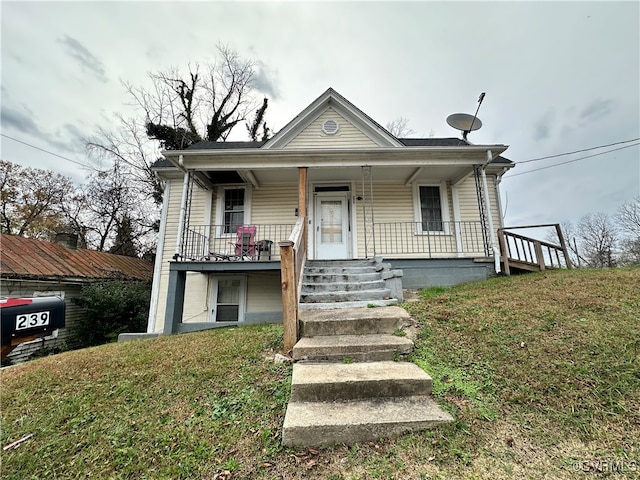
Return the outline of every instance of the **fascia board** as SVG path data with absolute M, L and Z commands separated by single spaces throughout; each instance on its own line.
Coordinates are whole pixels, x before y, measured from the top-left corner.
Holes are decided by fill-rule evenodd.
M 303 166 L 312 167 L 337 167 L 371 165 L 376 166 L 416 166 L 439 165 L 472 165 L 481 163 L 486 154 L 486 148 L 470 147 L 441 147 L 435 148 L 431 147 L 409 150 L 392 147 L 383 149 L 337 150 L 304 150 L 252 151 L 226 151 L 226 155 L 212 155 L 208 152 L 197 152 L 197 154 L 183 157 L 183 166 L 188 169 L 202 170 L 207 169 L 219 170 L 291 168 Z M 491 146 L 491 151 L 505 150 L 506 146 Z

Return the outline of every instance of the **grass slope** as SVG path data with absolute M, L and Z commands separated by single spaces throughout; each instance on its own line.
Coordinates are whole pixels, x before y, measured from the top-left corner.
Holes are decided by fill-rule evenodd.
M 420 327 L 412 359 L 434 376 L 434 395 L 458 419 L 450 426 L 375 443 L 304 451 L 281 448 L 279 438 L 290 385 L 290 367 L 272 363 L 273 353 L 281 347 L 281 326 L 265 326 L 218 330 L 101 347 L 57 355 L 2 370 L 1 416 L 3 446 L 32 433 L 34 437 L 2 453 L 2 479 L 56 478 L 256 479 L 483 478 L 592 478 L 640 478 L 640 269 L 552 272 L 497 279 L 477 284 L 422 291 L 420 301 L 405 305 Z

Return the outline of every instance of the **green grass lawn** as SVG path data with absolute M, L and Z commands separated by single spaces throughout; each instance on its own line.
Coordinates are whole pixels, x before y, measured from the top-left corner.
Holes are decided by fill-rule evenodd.
M 0 439 L 3 446 L 32 433 L 33 437 L 2 453 L 2 479 L 82 478 L 173 479 L 317 479 L 580 478 L 640 478 L 640 269 L 562 271 L 503 278 L 447 289 L 424 290 L 419 301 L 404 305 L 419 325 L 415 352 L 409 357 L 433 376 L 435 398 L 457 418 L 453 424 L 433 430 L 356 446 L 298 450 L 280 447 L 280 434 L 290 386 L 291 367 L 272 363 L 273 354 L 282 348 L 282 327 L 273 325 L 209 331 L 99 347 L 51 356 L 2 370 Z

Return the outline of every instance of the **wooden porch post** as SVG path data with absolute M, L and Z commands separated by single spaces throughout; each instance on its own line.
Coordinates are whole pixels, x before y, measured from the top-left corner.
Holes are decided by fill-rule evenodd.
M 540 241 L 535 240 L 534 243 L 534 248 L 535 252 L 538 262 L 538 264 L 540 271 L 545 271 L 546 269 L 542 248 Z
M 298 170 L 299 174 L 298 189 L 298 216 L 303 217 L 307 217 L 307 167 L 299 167 Z
M 500 248 L 502 256 L 503 263 L 503 267 L 505 274 L 509 276 L 510 274 L 509 256 L 507 248 L 507 241 L 506 241 L 503 229 L 498 229 L 498 236 Z
M 560 245 L 562 249 L 566 264 L 568 270 L 569 269 L 573 268 L 573 266 L 568 253 L 567 247 L 565 242 L 560 224 L 555 224 L 557 235 L 559 239 Z
M 295 277 L 294 248 L 294 242 L 290 241 L 279 242 L 281 261 L 281 281 L 283 308 L 284 348 L 285 352 L 290 352 L 297 341 L 298 333 L 297 308 L 297 283 Z

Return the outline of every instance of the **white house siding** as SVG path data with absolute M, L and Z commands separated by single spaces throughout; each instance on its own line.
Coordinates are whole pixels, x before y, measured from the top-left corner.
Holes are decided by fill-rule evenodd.
M 273 272 L 257 272 L 248 276 L 247 283 L 247 303 L 246 308 L 247 320 L 254 318 L 258 321 L 262 319 L 271 321 L 276 320 L 281 320 L 282 316 L 282 296 L 280 272 L 277 271 Z
M 407 224 L 416 222 L 414 206 L 414 191 L 412 186 L 407 186 L 403 183 L 373 183 L 373 212 L 375 224 L 397 224 L 388 226 L 391 231 L 396 228 L 413 229 Z M 448 257 L 452 256 L 451 252 L 455 250 L 455 239 L 454 235 L 433 234 L 428 237 L 431 242 L 431 254 L 435 257 Z M 362 201 L 357 201 L 355 205 L 357 217 L 358 258 L 365 258 L 365 237 L 362 207 Z M 453 201 L 450 185 L 446 184 L 446 193 L 448 205 L 448 216 L 442 220 L 447 221 L 453 221 Z M 388 245 L 380 244 L 380 238 L 381 228 L 379 228 L 376 237 L 376 253 L 392 250 L 391 238 L 387 241 Z M 427 235 L 413 235 L 406 240 L 415 240 L 416 244 L 414 248 L 419 249 L 426 249 Z M 424 253 L 407 253 L 385 254 L 385 256 L 404 257 L 424 257 Z M 373 252 L 373 248 L 371 234 L 367 241 L 370 258 Z M 369 199 L 367 197 L 367 209 L 368 221 L 371 222 Z M 356 187 L 358 192 L 363 188 L 359 183 Z M 365 189 L 368 193 L 368 184 Z
M 171 183 L 164 243 L 165 247 L 161 257 L 162 265 L 159 283 L 157 312 L 153 332 L 161 333 L 163 329 L 168 290 L 169 268 L 169 262 L 173 260 L 178 230 L 183 186 L 183 178 L 179 177 L 166 180 Z M 190 224 L 195 225 L 209 223 L 205 217 L 206 207 L 211 192 L 203 189 L 194 184 L 191 206 Z M 196 291 L 200 291 L 206 287 L 206 275 L 200 275 L 189 274 L 187 284 Z M 185 298 L 185 317 L 193 315 L 198 307 L 193 306 Z
M 361 131 L 330 107 L 324 112 L 283 148 L 338 148 L 361 147 L 375 147 L 376 143 L 367 136 Z M 337 133 L 333 135 L 327 135 L 322 130 L 322 126 L 325 121 L 330 119 L 337 121 L 339 125 L 339 129 Z
M 82 309 L 73 303 L 71 299 L 79 296 L 82 288 L 81 284 L 59 281 L 10 280 L 3 278 L 0 282 L 0 296 L 22 297 L 43 296 L 55 295 L 64 297 L 65 303 L 65 328 L 59 329 L 56 334 L 21 344 L 14 349 L 7 357 L 15 364 L 28 360 L 30 356 L 43 349 L 50 350 L 58 348 L 73 347 L 71 336 L 71 330 L 82 315 Z

